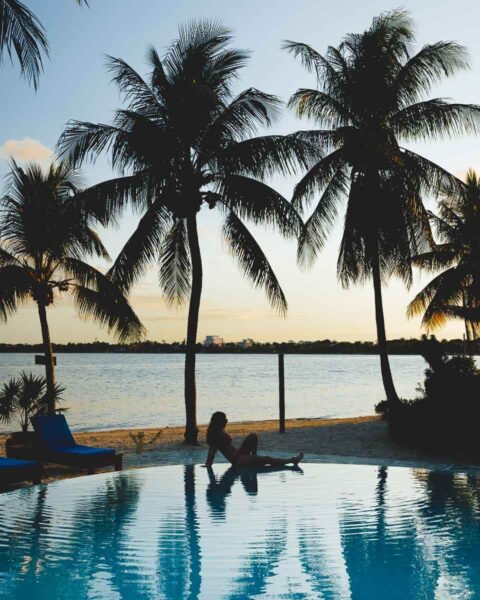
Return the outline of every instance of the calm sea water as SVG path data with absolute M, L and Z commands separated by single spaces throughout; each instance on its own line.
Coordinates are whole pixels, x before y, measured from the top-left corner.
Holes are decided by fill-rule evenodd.
M 183 373 L 184 355 L 169 354 L 113 354 L 57 354 L 57 380 L 66 388 L 63 405 L 69 408 L 68 420 L 74 430 L 127 428 L 132 427 L 158 427 L 180 425 L 184 423 Z M 354 355 L 286 355 L 285 360 L 286 418 L 303 418 L 314 417 L 333 418 L 350 417 L 373 414 L 375 404 L 384 398 L 378 356 Z M 273 355 L 198 355 L 197 362 L 198 417 L 201 424 L 207 422 L 213 411 L 224 410 L 231 421 L 278 418 L 278 385 L 277 356 Z M 391 363 L 395 381 L 400 396 L 410 398 L 414 396 L 416 386 L 422 379 L 426 364 L 420 356 L 391 356 Z M 34 365 L 34 354 L 0 354 L 0 385 L 23 370 L 43 375 L 44 367 Z

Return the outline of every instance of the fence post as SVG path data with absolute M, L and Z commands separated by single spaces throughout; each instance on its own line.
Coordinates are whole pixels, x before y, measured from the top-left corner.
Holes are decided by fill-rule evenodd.
M 279 386 L 279 429 L 280 433 L 285 433 L 285 392 L 284 369 L 284 354 L 282 353 L 278 355 L 278 364 Z

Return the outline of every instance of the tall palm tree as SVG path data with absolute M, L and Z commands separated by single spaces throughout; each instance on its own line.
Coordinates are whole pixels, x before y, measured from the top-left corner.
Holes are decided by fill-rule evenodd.
M 48 55 L 48 44 L 45 34 L 45 29 L 33 12 L 19 0 L 0 0 L 0 61 L 5 50 L 11 60 L 15 54 L 19 63 L 22 75 L 37 88 L 40 75 L 43 69 L 43 61 L 42 54 Z M 77 4 L 88 6 L 89 0 L 76 0 Z
M 78 177 L 69 165 L 63 163 L 52 165 L 47 173 L 43 173 L 39 165 L 33 164 L 24 169 L 13 162 L 6 194 L 0 201 L 0 319 L 5 321 L 25 301 L 32 300 L 36 303 L 40 320 L 45 359 L 49 412 L 55 411 L 55 381 L 54 362 L 46 309 L 52 306 L 59 293 L 70 292 L 80 315 L 84 317 L 91 317 L 117 334 L 120 340 L 131 338 L 138 339 L 143 333 L 143 327 L 120 288 L 97 269 L 82 260 L 84 256 L 94 256 L 109 259 L 108 254 L 100 239 L 91 227 L 92 218 L 75 196 L 79 183 Z
M 329 47 L 324 56 L 306 44 L 286 41 L 285 48 L 301 59 L 304 66 L 317 76 L 317 89 L 298 89 L 289 102 L 299 116 L 312 119 L 321 129 L 303 132 L 302 138 L 318 142 L 328 153 L 298 183 L 294 192 L 294 207 L 301 208 L 320 192 L 320 198 L 302 233 L 299 246 L 299 258 L 302 263 L 307 264 L 322 247 L 344 200 L 347 205 L 338 262 L 338 275 L 344 287 L 373 278 L 377 335 L 383 381 L 388 401 L 398 400 L 389 364 L 382 298 L 382 284 L 392 275 L 397 275 L 409 286 L 412 277 L 410 257 L 427 249 L 431 239 L 426 211 L 422 202 L 423 193 L 435 193 L 440 185 L 453 190 L 459 186 L 455 178 L 429 160 L 402 146 L 399 142 L 439 138 L 477 131 L 480 115 L 479 106 L 450 103 L 441 98 L 425 99 L 434 83 L 468 66 L 464 48 L 453 42 L 439 42 L 425 46 L 412 55 L 414 37 L 411 20 L 405 11 L 397 10 L 379 15 L 365 33 L 347 35 L 338 47 Z
M 95 206 L 97 216 L 106 222 L 120 213 L 128 199 L 142 216 L 137 228 L 116 260 L 110 273 L 126 290 L 139 279 L 148 264 L 158 260 L 160 284 L 168 304 L 177 304 L 189 299 L 185 370 L 186 442 L 197 443 L 195 360 L 197 333 L 203 274 L 196 217 L 203 207 L 217 208 L 225 217 L 222 233 L 233 255 L 256 287 L 263 287 L 273 307 L 283 312 L 288 308 L 284 294 L 269 262 L 243 220 L 272 225 L 285 235 L 298 235 L 301 221 L 287 200 L 261 180 L 275 172 L 292 172 L 299 163 L 305 166 L 309 164 L 310 147 L 297 136 L 274 136 L 250 137 L 260 125 L 269 126 L 278 112 L 280 103 L 276 98 L 251 87 L 234 98 L 231 88 L 247 58 L 247 52 L 227 47 L 231 39 L 230 31 L 215 23 L 201 20 L 182 29 L 162 59 L 152 47 L 147 55 L 152 70 L 147 81 L 121 59 L 109 58 L 109 65 L 116 83 L 128 103 L 126 109 L 117 111 L 113 125 L 73 121 L 67 127 L 59 142 L 60 153 L 76 165 L 107 150 L 111 151 L 112 165 L 120 171 L 121 176 L 93 187 L 89 193 L 91 206 Z
M 457 194 L 445 194 L 439 203 L 439 215 L 429 214 L 439 240 L 430 252 L 418 255 L 413 258 L 413 264 L 429 272 L 442 271 L 419 292 L 409 305 L 406 313 L 410 317 L 423 313 L 422 324 L 429 332 L 444 325 L 449 317 L 464 319 L 467 343 L 471 341 L 479 334 L 480 328 L 480 177 L 472 170 L 468 170 L 466 177 L 466 181 Z

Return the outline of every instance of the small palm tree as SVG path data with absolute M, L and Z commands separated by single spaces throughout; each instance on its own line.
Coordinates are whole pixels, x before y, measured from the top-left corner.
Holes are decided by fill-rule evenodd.
M 410 303 L 406 314 L 410 317 L 423 313 L 422 324 L 428 331 L 432 331 L 444 325 L 448 318 L 459 318 L 464 320 L 467 343 L 478 336 L 480 328 L 480 177 L 472 170 L 468 170 L 464 184 L 455 195 L 445 194 L 440 203 L 438 216 L 431 212 L 430 217 L 438 237 L 438 242 L 431 251 L 413 257 L 413 264 L 429 272 L 445 269 L 425 286 Z
M 26 6 L 18 0 L 0 0 L 0 62 L 4 51 L 6 51 L 11 60 L 15 54 L 19 63 L 22 75 L 37 88 L 40 74 L 43 69 L 43 61 L 42 54 L 48 55 L 48 44 L 43 26 L 33 12 Z M 76 0 L 77 4 L 88 6 L 88 0 Z
M 52 165 L 46 174 L 34 163 L 23 169 L 13 162 L 6 194 L 0 201 L 0 319 L 6 320 L 25 301 L 32 300 L 36 303 L 40 320 L 46 365 L 47 392 L 49 399 L 49 413 L 55 410 L 55 384 L 54 363 L 47 316 L 47 308 L 53 305 L 56 297 L 60 293 L 70 292 L 81 316 L 93 318 L 115 332 L 121 340 L 132 338 L 137 339 L 143 335 L 143 327 L 121 290 L 107 277 L 95 268 L 82 260 L 83 256 L 90 255 L 108 259 L 108 254 L 100 239 L 91 227 L 92 219 L 81 203 L 75 197 L 79 184 L 78 177 L 69 165 L 63 163 Z
M 411 54 L 414 37 L 411 20 L 405 12 L 397 10 L 380 15 L 363 34 L 348 34 L 338 47 L 329 47 L 325 56 L 303 43 L 286 42 L 285 47 L 302 61 L 305 67 L 316 74 L 318 89 L 298 89 L 289 102 L 299 116 L 313 119 L 321 129 L 302 133 L 303 137 L 322 146 L 328 153 L 300 181 L 294 191 L 294 206 L 300 208 L 312 200 L 316 192 L 321 194 L 317 205 L 306 224 L 299 243 L 299 258 L 304 264 L 309 262 L 322 247 L 344 201 L 347 205 L 338 263 L 338 275 L 344 287 L 373 278 L 377 335 L 383 381 L 388 401 L 398 401 L 389 364 L 382 296 L 382 283 L 395 273 L 409 286 L 412 279 L 410 257 L 428 249 L 431 239 L 427 214 L 422 202 L 422 194 L 437 193 L 440 186 L 452 190 L 459 188 L 456 179 L 431 161 L 400 145 L 401 141 L 431 139 L 477 131 L 480 115 L 480 106 L 453 104 L 439 98 L 425 99 L 434 83 L 467 67 L 466 51 L 456 43 L 440 42 L 425 46 L 417 54 Z
M 177 304 L 189 299 L 185 371 L 186 442 L 197 442 L 195 367 L 196 342 L 203 275 L 196 216 L 204 206 L 219 210 L 225 218 L 222 233 L 232 253 L 255 286 L 264 288 L 273 307 L 284 313 L 287 307 L 285 296 L 268 260 L 243 220 L 272 225 L 286 236 L 299 234 L 301 221 L 287 200 L 261 180 L 277 172 L 292 172 L 298 164 L 308 166 L 311 148 L 297 136 L 273 136 L 251 137 L 258 127 L 270 125 L 279 110 L 280 102 L 276 98 L 251 87 L 234 98 L 231 88 L 247 58 L 247 52 L 228 48 L 231 37 L 229 30 L 209 21 L 200 21 L 182 29 L 162 59 L 152 47 L 148 54 L 151 71 L 148 82 L 121 59 L 110 58 L 109 63 L 115 81 L 128 102 L 127 109 L 117 111 L 114 125 L 72 121 L 59 141 L 60 153 L 76 165 L 107 150 L 111 152 L 113 166 L 119 169 L 121 176 L 91 188 L 87 194 L 97 216 L 105 222 L 118 214 L 129 200 L 142 216 L 136 230 L 116 260 L 110 274 L 127 290 L 140 277 L 149 263 L 160 262 L 160 285 L 169 304 Z
M 47 383 L 45 378 L 22 372 L 19 378 L 9 380 L 0 391 L 0 422 L 7 424 L 16 419 L 20 425 L 23 432 L 27 432 L 31 418 L 37 414 L 42 414 L 48 411 L 49 398 L 47 392 Z M 60 400 L 64 389 L 55 384 L 54 389 L 54 397 L 55 401 Z

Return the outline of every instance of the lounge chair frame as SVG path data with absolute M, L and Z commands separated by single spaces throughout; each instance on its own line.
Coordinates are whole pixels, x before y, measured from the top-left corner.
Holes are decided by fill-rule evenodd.
M 113 466 L 116 472 L 123 470 L 123 453 L 119 452 L 110 452 L 107 454 L 71 454 L 66 450 L 55 449 L 55 444 L 47 439 L 41 434 L 38 419 L 53 419 L 58 420 L 58 425 L 61 433 L 63 427 L 64 440 L 60 443 L 63 448 L 73 448 L 78 447 L 72 435 L 65 418 L 62 414 L 48 417 L 41 416 L 33 417 L 31 421 L 37 436 L 38 448 L 38 461 L 44 463 L 52 463 L 86 469 L 88 474 L 94 474 L 96 469 L 109 466 Z
M 0 488 L 5 484 L 17 483 L 25 481 L 30 481 L 34 484 L 41 484 L 42 472 L 41 464 L 30 461 L 25 461 L 31 464 L 20 465 L 16 467 L 10 467 L 7 469 L 0 469 Z

